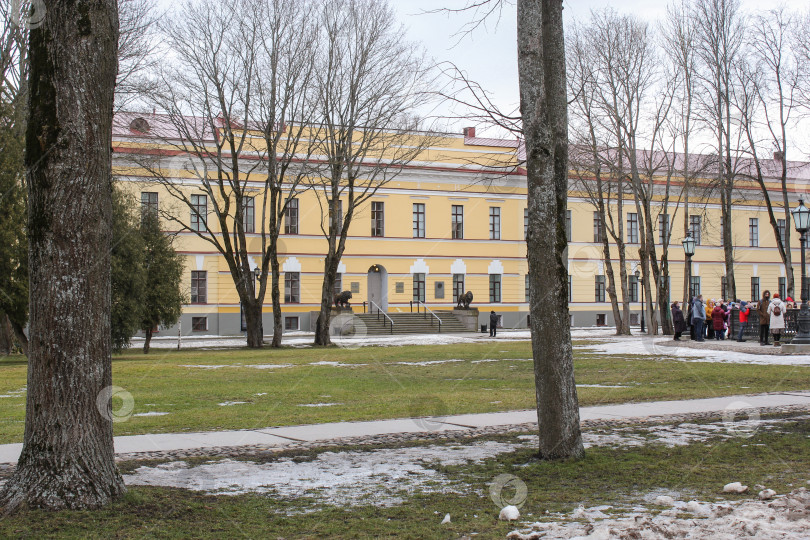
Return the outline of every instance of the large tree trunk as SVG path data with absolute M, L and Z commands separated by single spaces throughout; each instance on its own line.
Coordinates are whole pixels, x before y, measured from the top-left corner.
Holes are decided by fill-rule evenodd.
M 5 313 L 0 312 L 0 354 L 7 355 L 11 354 L 14 342 L 13 333 L 9 319 Z
M 30 344 L 24 441 L 17 468 L 0 495 L 7 512 L 24 505 L 50 509 L 98 508 L 121 496 L 126 491 L 114 460 L 111 402 L 110 265 L 112 208 L 111 197 L 111 132 L 118 29 L 117 6 L 113 0 L 81 0 L 49 3 L 43 26 L 30 31 L 30 87 L 25 160 L 29 193 Z
M 565 75 L 565 57 L 561 0 L 518 0 L 518 52 L 521 105 L 526 150 L 529 220 L 527 240 L 530 283 L 530 311 L 539 433 L 539 454 L 542 459 L 581 457 L 584 453 L 580 429 L 578 401 L 574 376 L 569 314 L 567 302 L 567 268 L 564 253 L 567 244 L 565 223 L 568 182 L 567 109 Z
M 144 330 L 145 336 L 143 351 L 144 354 L 148 354 L 150 350 L 151 341 L 153 334 L 153 332 L 151 328 Z
M 273 318 L 273 335 L 271 347 L 280 348 L 282 343 L 283 326 L 280 293 L 280 267 L 277 254 L 275 248 L 271 247 L 272 251 L 271 256 L 271 295 Z
M 326 346 L 331 344 L 330 330 L 331 318 L 331 314 L 337 270 L 340 260 L 339 255 L 328 255 L 325 259 L 325 270 L 324 279 L 322 285 L 322 295 L 320 309 L 318 317 L 316 321 L 315 340 L 315 345 Z M 566 278 L 566 287 L 567 285 L 567 276 Z
M 263 344 L 263 338 L 262 303 L 255 299 L 243 303 L 246 327 L 247 339 L 247 346 L 250 348 L 261 348 Z

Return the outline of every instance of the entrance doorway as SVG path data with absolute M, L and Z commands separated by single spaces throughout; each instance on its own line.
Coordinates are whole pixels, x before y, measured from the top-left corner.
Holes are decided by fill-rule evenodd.
M 378 305 L 382 310 L 387 311 L 388 305 L 388 275 L 387 271 L 382 265 L 374 264 L 369 268 L 368 273 L 367 289 L 368 299 Z

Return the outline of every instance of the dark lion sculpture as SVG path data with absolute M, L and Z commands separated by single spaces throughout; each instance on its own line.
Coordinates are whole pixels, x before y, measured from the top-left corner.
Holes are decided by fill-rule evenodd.
M 467 292 L 459 297 L 458 302 L 457 308 L 469 309 L 469 307 L 473 300 L 473 294 L 471 291 L 467 291 Z
M 340 293 L 335 295 L 334 302 L 335 307 L 340 308 L 345 308 L 350 307 L 349 301 L 352 297 L 352 293 L 349 291 L 344 291 Z

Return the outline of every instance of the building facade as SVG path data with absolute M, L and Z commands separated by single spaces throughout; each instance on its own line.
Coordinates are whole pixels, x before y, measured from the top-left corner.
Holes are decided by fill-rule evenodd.
M 516 165 L 520 150 L 516 141 L 478 138 L 470 127 L 461 134 L 443 134 L 417 159 L 381 188 L 355 213 L 335 289 L 351 291 L 355 312 L 374 303 L 391 312 L 412 310 L 414 301 L 423 301 L 432 309 L 451 309 L 462 292 L 471 291 L 485 325 L 490 310 L 497 311 L 505 328 L 527 327 L 528 289 L 525 234 L 527 225 L 526 176 Z M 206 217 L 211 210 L 207 199 L 165 127 L 161 131 L 159 117 L 121 114 L 114 127 L 114 174 L 121 186 L 139 198 L 144 206 L 187 218 L 189 227 L 217 227 L 214 218 L 203 222 L 162 183 L 155 181 L 154 170 L 140 164 L 132 156 L 162 156 L 161 172 Z M 282 304 L 285 331 L 311 330 L 320 300 L 326 242 L 321 229 L 324 218 L 315 192 L 305 191 L 297 197 L 285 222 L 278 249 L 283 281 Z M 231 275 L 223 258 L 207 241 L 164 220 L 166 230 L 177 234 L 175 248 L 187 256 L 186 285 L 190 303 L 184 309 L 180 330 L 184 334 L 238 334 L 242 332 L 241 308 Z M 572 181 L 568 202 L 569 307 L 573 326 L 613 325 L 612 311 L 606 288 L 605 265 L 594 206 Z M 766 289 L 786 294 L 787 278 L 758 185 L 740 180 L 738 201 L 733 205 L 733 234 L 737 298 L 750 300 Z M 699 242 L 693 261 L 693 287 L 707 298 L 722 298 L 725 284 L 719 201 L 709 197 L 693 205 L 690 226 Z M 668 213 L 655 218 L 656 249 L 661 253 L 662 230 L 673 229 L 668 252 L 672 301 L 684 297 L 683 209 L 669 201 Z M 633 274 L 638 264 L 639 221 L 631 202 L 627 204 L 622 217 L 627 255 L 628 288 L 632 309 L 631 323 L 637 323 L 642 291 Z M 806 192 L 809 175 L 804 164 L 797 164 L 788 189 L 792 206 Z M 246 235 L 259 245 L 261 213 L 256 205 L 246 211 Z M 795 275 L 799 283 L 799 240 L 789 221 L 780 224 L 790 229 Z M 272 329 L 272 311 L 267 294 L 263 327 Z M 261 263 L 260 247 L 248 253 L 255 265 Z M 263 183 L 248 181 L 260 200 Z M 612 264 L 618 280 L 618 255 L 613 245 Z M 783 208 L 777 208 L 776 219 L 785 221 Z M 771 185 L 780 196 L 779 183 Z M 164 329 L 171 336 L 179 329 Z

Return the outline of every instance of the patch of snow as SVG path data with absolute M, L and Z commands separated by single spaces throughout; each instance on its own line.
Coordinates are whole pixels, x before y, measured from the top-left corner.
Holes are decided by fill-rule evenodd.
M 439 360 L 416 362 L 412 362 L 402 361 L 398 362 L 388 363 L 388 365 L 396 365 L 419 366 L 425 366 L 443 364 L 449 363 L 466 362 L 462 359 L 448 359 L 446 360 Z
M 323 452 L 310 462 L 296 462 L 289 456 L 270 463 L 258 463 L 247 461 L 224 460 L 191 467 L 184 461 L 171 462 L 152 467 L 144 466 L 123 477 L 128 485 L 144 485 L 187 488 L 208 493 L 237 494 L 250 492 L 263 493 L 274 493 L 287 498 L 296 498 L 306 494 L 310 496 L 317 491 L 324 502 L 337 506 L 375 504 L 381 506 L 392 506 L 402 503 L 400 491 L 427 493 L 432 492 L 461 492 L 466 486 L 453 486 L 445 475 L 427 466 L 432 463 L 449 466 L 464 464 L 490 458 L 515 450 L 519 445 L 495 441 L 485 441 L 465 446 L 437 446 L 384 449 L 368 451 Z
M 169 412 L 162 412 L 148 411 L 150 412 L 138 413 L 134 414 L 131 416 L 138 417 L 145 417 L 158 416 L 162 416 L 170 414 Z
M 748 486 L 743 485 L 739 482 L 732 482 L 734 483 L 729 483 L 724 486 L 723 492 L 730 493 L 744 493 L 748 491 Z
M 502 508 L 499 514 L 499 520 L 506 521 L 515 521 L 519 519 L 520 513 L 517 507 L 513 505 L 509 505 L 503 508 Z
M 345 367 L 350 367 L 365 366 L 368 364 L 361 363 L 353 364 L 337 362 L 338 361 L 320 361 L 316 362 L 311 362 L 307 365 L 320 366 Z
M 231 365 L 180 365 L 179 367 L 193 368 L 206 369 L 219 369 L 229 367 L 234 367 Z
M 247 364 L 243 367 L 263 370 L 268 369 L 276 369 L 287 368 L 292 367 L 292 364 Z
M 302 407 L 329 407 L 333 406 L 342 405 L 342 403 L 315 403 L 311 404 L 300 404 L 297 406 Z
M 227 401 L 217 404 L 220 406 L 230 406 L 242 404 L 246 404 L 249 402 L 241 401 Z
M 773 499 L 776 495 L 775 491 L 771 489 L 765 489 L 761 491 L 760 491 L 757 497 L 761 500 L 769 500 Z
M 614 385 L 592 384 L 577 384 L 576 386 L 579 388 L 631 388 L 627 385 Z
M 445 515 L 445 516 L 441 523 L 442 525 L 446 524 L 451 523 L 451 518 L 449 513 Z

